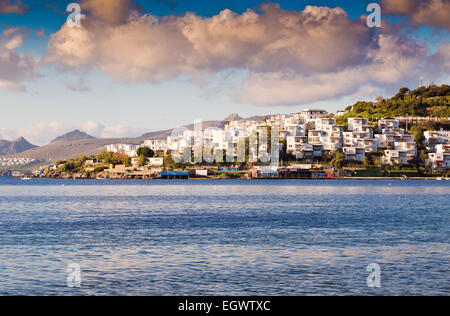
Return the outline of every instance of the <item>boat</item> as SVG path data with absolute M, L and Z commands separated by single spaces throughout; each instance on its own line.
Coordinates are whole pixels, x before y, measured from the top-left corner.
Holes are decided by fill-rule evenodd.
M 33 178 L 29 177 L 23 177 L 19 179 L 23 180 L 30 180 Z
M 442 181 L 444 179 L 440 177 L 439 177 L 435 179 L 438 181 Z
M 106 178 L 104 176 L 100 176 L 95 179 L 99 180 L 103 180 Z

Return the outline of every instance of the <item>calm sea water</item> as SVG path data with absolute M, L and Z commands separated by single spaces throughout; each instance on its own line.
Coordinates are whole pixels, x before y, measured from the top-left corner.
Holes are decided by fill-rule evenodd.
M 36 179 L 29 181 L 0 177 L 0 295 L 293 295 L 448 295 L 450 291 L 450 211 L 450 181 L 232 181 L 201 180 L 197 181 L 69 180 Z M 82 283 L 80 288 L 69 288 L 66 283 L 68 264 L 80 264 Z M 381 269 L 381 288 L 367 287 L 367 265 L 377 262 Z

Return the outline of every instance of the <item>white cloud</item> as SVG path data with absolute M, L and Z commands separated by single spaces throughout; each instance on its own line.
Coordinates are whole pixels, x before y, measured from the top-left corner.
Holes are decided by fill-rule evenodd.
M 28 6 L 23 4 L 21 0 L 0 0 L 0 14 L 23 14 L 27 12 L 28 10 Z
M 157 82 L 180 76 L 188 76 L 194 83 L 199 78 L 212 77 L 221 71 L 238 69 L 247 71 L 248 75 L 243 84 L 233 93 L 239 101 L 259 105 L 279 105 L 312 102 L 353 94 L 366 84 L 382 89 L 389 83 L 394 90 L 417 76 L 416 71 L 433 60 L 426 58 L 426 49 L 414 41 L 399 35 L 378 34 L 369 29 L 362 19 L 351 20 L 343 9 L 308 6 L 301 12 L 281 10 L 276 4 L 266 4 L 261 7 L 261 13 L 251 10 L 238 14 L 226 9 L 211 18 L 204 18 L 190 13 L 180 17 L 174 16 L 163 18 L 147 15 L 140 16 L 130 9 L 130 1 L 120 1 L 120 13 L 96 12 L 104 0 L 89 0 L 92 12 L 83 18 L 83 28 L 70 28 L 65 25 L 51 37 L 46 62 L 77 70 L 99 69 L 116 80 L 131 82 Z M 401 11 L 406 2 L 390 0 L 392 10 Z
M 359 89 L 369 85 L 384 91 L 390 85 L 392 93 L 398 88 L 395 83 L 415 78 L 419 76 L 421 61 L 425 56 L 426 51 L 424 47 L 410 41 L 405 41 L 392 35 L 383 35 L 379 37 L 378 48 L 371 50 L 368 54 L 368 60 L 366 64 L 345 68 L 339 71 L 310 75 L 303 75 L 294 73 L 286 74 L 281 72 L 265 73 L 249 73 L 242 88 L 237 91 L 236 97 L 238 101 L 265 106 L 270 106 L 282 104 L 302 104 L 337 98 L 357 93 Z
M 450 0 L 382 0 L 381 4 L 383 12 L 389 14 L 394 14 L 403 15 L 407 17 L 410 23 L 417 25 L 426 25 L 434 27 L 444 28 L 450 31 Z
M 262 6 L 263 13 L 259 14 L 251 10 L 238 14 L 225 9 L 219 14 L 210 18 L 203 18 L 193 14 L 188 14 L 182 17 L 159 18 L 149 15 L 140 16 L 129 14 L 126 23 L 117 23 L 106 24 L 98 19 L 97 15 L 84 18 L 82 28 L 71 28 L 65 25 L 56 33 L 51 36 L 47 61 L 64 67 L 75 68 L 97 68 L 117 79 L 132 82 L 163 80 L 181 75 L 194 75 L 205 72 L 214 72 L 224 69 L 242 68 L 263 72 L 293 70 L 297 72 L 324 72 L 348 65 L 362 63 L 371 43 L 371 33 L 362 21 L 349 19 L 345 11 L 339 8 L 315 7 L 308 6 L 303 12 L 286 11 L 273 4 Z
M 22 83 L 22 82 L 36 76 L 39 63 L 39 59 L 29 54 L 18 53 L 15 49 L 20 47 L 23 45 L 24 37 L 18 28 L 9 28 L 4 30 L 0 38 L 0 88 L 5 88 L 10 90 L 19 91 L 26 90 Z

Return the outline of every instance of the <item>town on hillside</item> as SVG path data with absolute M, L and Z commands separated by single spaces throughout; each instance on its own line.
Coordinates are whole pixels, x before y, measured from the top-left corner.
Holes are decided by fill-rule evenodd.
M 216 127 L 197 130 L 182 129 L 175 131 L 166 139 L 148 139 L 142 145 L 124 144 L 111 144 L 106 146 L 104 152 L 97 156 L 82 157 L 69 161 L 60 161 L 53 165 L 34 171 L 39 176 L 76 178 L 141 178 L 146 179 L 163 178 L 309 178 L 386 177 L 448 177 L 450 168 L 450 131 L 444 129 L 450 118 L 426 117 L 400 117 L 389 119 L 370 120 L 362 117 L 346 117 L 345 112 L 334 115 L 319 109 L 308 109 L 297 113 L 267 116 L 263 121 L 240 120 L 228 121 L 222 130 Z M 194 159 L 194 153 L 199 149 L 211 151 L 214 159 L 208 161 Z M 261 155 L 278 150 L 277 161 L 261 162 Z M 251 159 L 251 135 L 257 135 L 258 144 L 257 153 L 253 152 L 257 159 Z M 278 141 L 276 145 L 270 139 L 268 144 L 261 141 L 261 136 L 273 135 L 276 130 Z M 238 160 L 239 144 L 245 145 L 245 161 Z M 176 158 L 185 157 L 189 157 L 184 160 Z

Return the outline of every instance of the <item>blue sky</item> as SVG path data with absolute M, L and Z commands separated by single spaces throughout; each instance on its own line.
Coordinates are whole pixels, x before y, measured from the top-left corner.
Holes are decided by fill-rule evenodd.
M 410 86 L 419 83 L 417 74 L 403 74 L 420 68 L 433 69 L 424 77 L 437 83 L 448 82 L 448 71 L 428 64 L 448 62 L 444 45 L 449 42 L 448 29 L 444 26 L 428 25 L 422 16 L 417 18 L 420 23 L 409 23 L 410 15 L 383 14 L 387 21 L 395 22 L 396 29 L 382 30 L 365 29 L 360 16 L 366 14 L 367 1 L 354 0 L 350 1 L 297 1 L 281 0 L 277 2 L 282 10 L 270 9 L 283 19 L 288 19 L 291 12 L 300 16 L 307 5 L 344 9 L 349 18 L 342 17 L 338 11 L 322 11 L 313 13 L 318 27 L 308 29 L 309 24 L 301 28 L 312 31 L 307 37 L 294 38 L 298 43 L 291 47 L 287 43 L 273 55 L 264 54 L 256 59 L 241 48 L 245 43 L 232 43 L 232 38 L 224 38 L 224 43 L 249 60 L 242 63 L 237 57 L 223 65 L 221 57 L 213 56 L 221 46 L 220 39 L 213 38 L 214 43 L 200 42 L 194 44 L 207 46 L 205 55 L 211 58 L 203 66 L 200 56 L 188 56 L 187 60 L 196 59 L 187 71 L 182 62 L 173 69 L 166 64 L 156 65 L 151 60 L 144 62 L 153 68 L 147 69 L 138 68 L 137 80 L 123 73 L 128 61 L 132 70 L 139 57 L 127 56 L 126 51 L 112 55 L 99 50 L 109 43 L 99 36 L 105 30 L 89 25 L 87 29 L 96 38 L 94 50 L 106 58 L 124 60 L 119 72 L 113 63 L 91 58 L 80 62 L 83 70 L 67 65 L 67 57 L 42 63 L 51 53 L 60 58 L 65 51 L 49 51 L 48 47 L 52 34 L 63 34 L 62 28 L 67 18 L 65 7 L 70 1 L 50 1 L 24 0 L 29 9 L 23 14 L 0 14 L 0 33 L 14 27 L 21 27 L 19 31 L 3 38 L 4 46 L 16 34 L 20 35 L 23 45 L 15 45 L 7 52 L 41 60 L 31 75 L 19 74 L 4 75 L 7 88 L 1 88 L 2 77 L 0 73 L 0 97 L 2 114 L 0 118 L 0 137 L 9 139 L 22 135 L 39 144 L 44 144 L 60 133 L 79 128 L 100 136 L 138 136 L 144 132 L 169 128 L 191 123 L 197 118 L 205 120 L 222 119 L 234 111 L 244 117 L 275 113 L 289 113 L 312 107 L 321 107 L 333 112 L 359 100 L 369 100 L 379 95 L 388 95 L 404 85 Z M 187 12 L 196 13 L 199 23 L 208 18 L 222 24 L 218 14 L 225 9 L 237 12 L 238 18 L 226 18 L 234 22 L 249 8 L 261 17 L 270 15 L 260 10 L 261 1 L 151 0 L 138 2 L 145 11 L 138 14 L 146 13 L 159 17 L 176 16 L 179 21 L 187 22 L 183 18 Z M 388 69 L 388 62 L 399 65 L 398 72 L 390 74 L 385 71 L 375 74 L 375 78 L 359 77 L 361 72 L 376 71 L 377 67 L 363 64 L 377 53 L 388 61 L 382 63 Z M 326 24 L 322 30 L 337 32 L 332 38 L 321 35 L 320 14 L 331 15 L 337 14 L 343 29 L 339 30 Z M 331 58 L 325 55 L 316 57 L 323 62 L 315 63 L 314 56 L 306 55 L 299 61 L 291 55 L 293 50 L 321 53 L 321 46 Z M 180 33 L 168 33 L 162 39 L 169 50 L 179 49 L 182 56 L 186 48 L 170 43 L 171 37 Z M 393 43 L 386 44 L 386 52 L 378 49 L 380 32 L 386 32 Z M 389 61 L 387 50 L 399 44 L 398 61 Z M 130 23 L 121 21 L 122 25 L 107 25 L 108 31 L 117 33 Z M 102 18 L 94 11 L 84 12 L 89 22 Z M 354 50 L 343 48 L 339 43 L 341 35 L 343 43 L 355 43 Z M 361 41 L 373 46 L 362 55 L 357 51 L 366 50 Z M 275 29 L 269 18 L 259 23 Z M 320 67 L 334 57 L 337 63 Z M 271 43 L 257 43 L 263 47 L 271 47 Z M 315 38 L 334 42 L 324 44 Z M 156 34 L 168 31 L 162 27 Z M 286 30 L 277 30 L 278 34 L 285 34 Z M 216 36 L 222 36 L 226 26 Z M 4 69 L 15 69 L 6 64 Z M 305 90 L 296 91 L 296 85 Z M 264 64 L 254 65 L 255 60 Z M 92 3 L 100 0 L 84 0 Z M 344 51 L 334 53 L 337 48 Z M 348 53 L 356 56 L 347 58 Z M 284 49 L 290 57 L 285 57 Z M 293 59 L 291 67 L 288 59 Z M 161 76 L 153 74 L 161 71 Z M 69 57 L 76 55 L 74 50 Z M 385 0 L 391 2 L 400 0 Z

